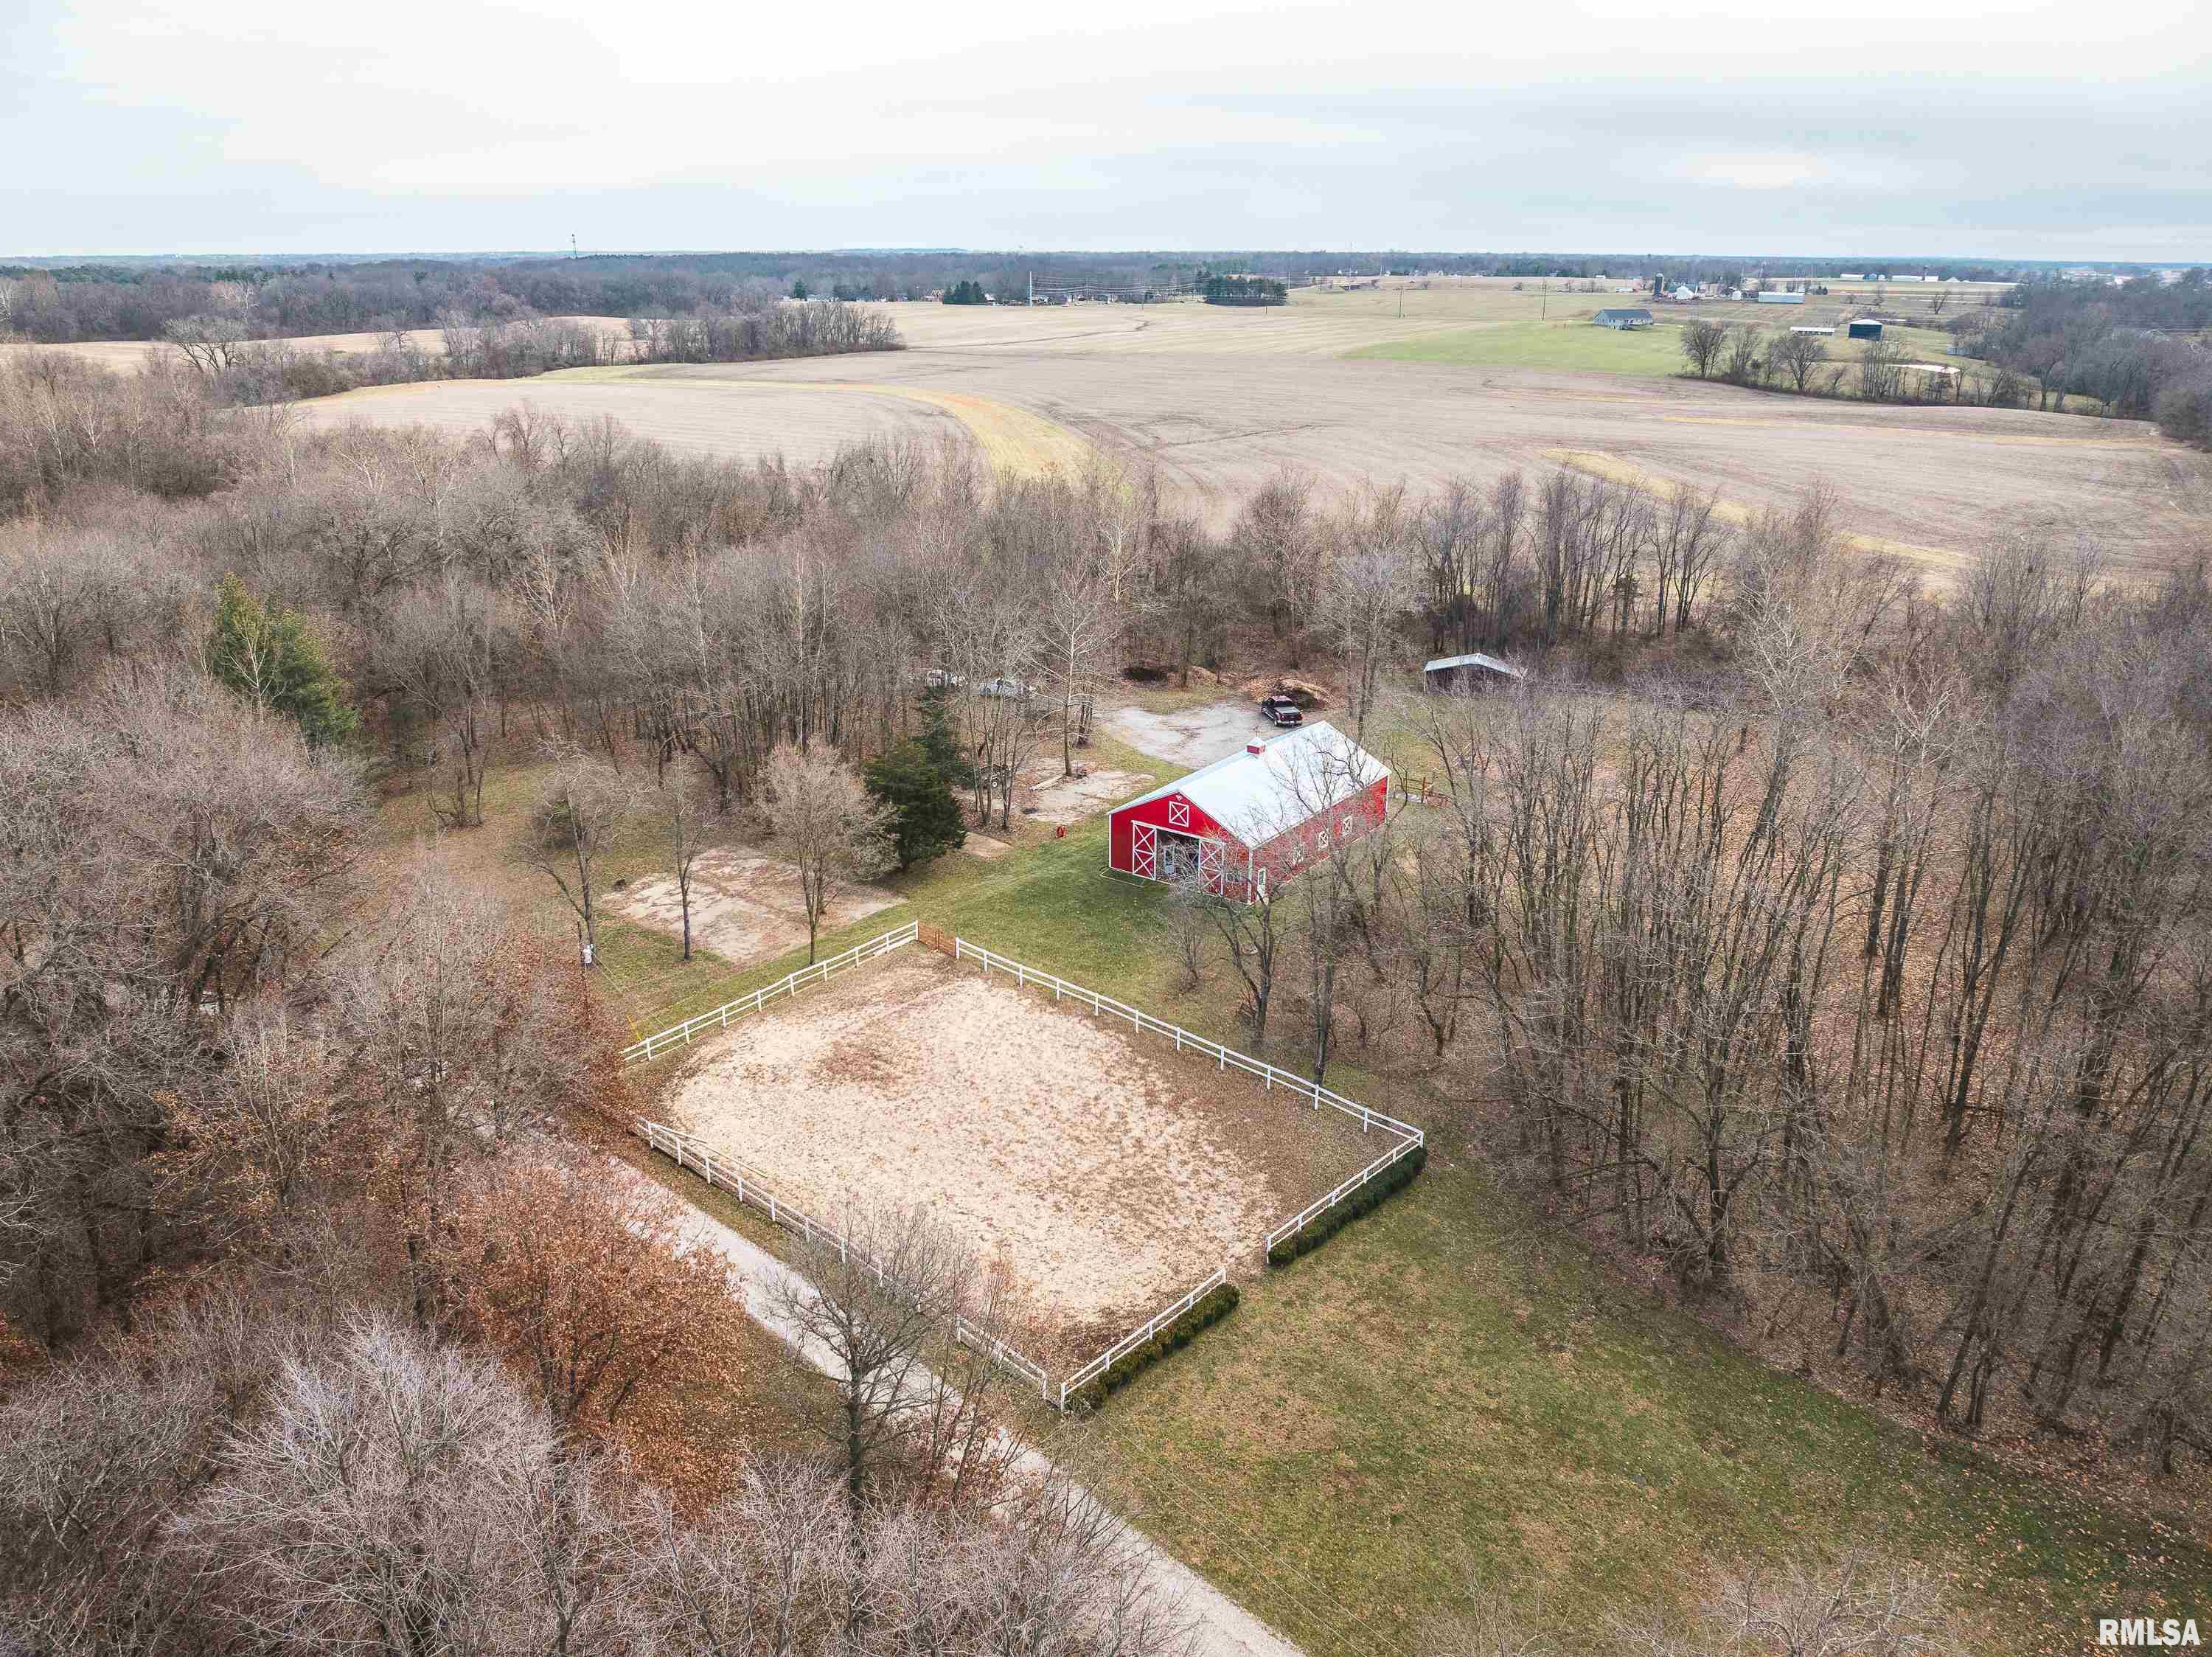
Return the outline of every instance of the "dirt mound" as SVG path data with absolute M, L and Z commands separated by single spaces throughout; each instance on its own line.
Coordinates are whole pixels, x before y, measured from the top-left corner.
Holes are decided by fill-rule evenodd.
M 1310 681 L 1293 678 L 1274 678 L 1263 676 L 1245 680 L 1240 687 L 1243 692 L 1255 701 L 1270 697 L 1287 697 L 1304 712 L 1332 706 L 1331 698 L 1323 688 Z

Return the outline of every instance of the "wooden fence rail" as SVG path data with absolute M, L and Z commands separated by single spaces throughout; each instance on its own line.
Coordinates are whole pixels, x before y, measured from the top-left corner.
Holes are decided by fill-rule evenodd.
M 1395 1142 L 1382 1155 L 1263 1236 L 1259 1256 L 1263 1270 L 1268 1252 L 1343 1197 L 1425 1143 L 1423 1130 L 1297 1075 L 1147 1014 L 1140 1009 L 956 937 L 954 956 L 1012 976 L 1019 986 L 1050 990 L 1055 1000 L 1071 999 L 1097 1014 L 1127 1020 L 1133 1029 L 1168 1037 L 1178 1051 L 1194 1051 L 1260 1079 L 1269 1091 L 1281 1087 L 1317 1111 L 1326 1106 L 1360 1123 L 1363 1132 L 1382 1130 Z M 886 1283 L 884 1264 L 792 1201 L 756 1170 L 674 1127 L 640 1119 L 634 1129 L 653 1148 L 766 1215 L 772 1222 L 836 1247 L 842 1260 L 857 1259 Z M 1180 1317 L 1227 1279 L 1225 1268 L 1217 1268 L 1194 1288 L 1068 1374 L 1054 1392 L 1045 1368 L 999 1337 L 955 1314 L 953 1337 L 1037 1388 L 1041 1398 L 1064 1409 L 1074 1392 Z M 772 1000 L 915 941 L 918 928 L 912 923 L 634 1045 L 622 1055 L 625 1063 L 648 1061 Z
M 1094 1012 L 1127 1020 L 1133 1028 L 1170 1037 L 1178 1051 L 1194 1051 L 1216 1058 L 1219 1069 L 1235 1068 L 1261 1079 L 1269 1090 L 1281 1087 L 1310 1101 L 1316 1111 L 1326 1105 L 1361 1123 L 1364 1132 L 1376 1127 L 1410 1138 L 1415 1145 L 1425 1142 L 1422 1130 L 1349 1099 L 1313 1081 L 1155 1018 L 1133 1007 L 999 954 L 961 938 L 955 938 L 955 958 L 977 960 L 988 973 L 994 968 L 1015 977 L 1018 984 L 1051 988 L 1055 999 L 1072 999 Z
M 1225 1270 L 1218 1267 L 1188 1294 L 1075 1370 L 1059 1385 L 1057 1403 L 1064 1410 L 1071 1393 L 1103 1372 L 1118 1358 L 1151 1338 L 1160 1329 L 1169 1325 L 1199 1302 L 1206 1295 L 1225 1282 Z
M 641 1118 L 632 1127 L 653 1148 L 768 1216 L 771 1221 L 806 1239 L 835 1246 L 842 1263 L 856 1261 L 885 1287 L 893 1282 L 882 1261 L 789 1199 L 764 1178 L 740 1161 L 714 1150 L 696 1136 L 668 1126 Z M 998 1336 L 955 1313 L 952 1331 L 955 1339 L 1016 1374 L 1048 1403 L 1053 1401 L 1046 1369 Z
M 1268 1090 L 1282 1087 L 1320 1109 L 1324 1105 L 1360 1122 L 1364 1132 L 1381 1128 L 1396 1141 L 1389 1149 L 1324 1196 L 1263 1234 L 1259 1253 L 1262 1267 L 1273 1249 L 1366 1181 L 1425 1143 L 1424 1130 L 1348 1099 L 1313 1081 L 1156 1019 L 1133 1007 L 956 937 L 955 959 L 975 959 L 988 973 L 994 969 L 1012 974 L 1018 984 L 1050 988 L 1056 999 L 1071 999 L 1096 1013 L 1128 1020 L 1133 1028 L 1170 1037 L 1178 1051 L 1194 1051 L 1216 1058 L 1218 1069 L 1236 1068 L 1261 1079 Z
M 674 1046 L 689 1045 L 694 1036 L 708 1028 L 726 1027 L 732 1018 L 758 1010 L 768 1001 L 828 978 L 834 973 L 915 941 L 917 923 L 911 923 L 831 958 L 799 970 L 775 983 L 672 1027 L 652 1035 L 623 1051 L 623 1063 L 650 1062 Z

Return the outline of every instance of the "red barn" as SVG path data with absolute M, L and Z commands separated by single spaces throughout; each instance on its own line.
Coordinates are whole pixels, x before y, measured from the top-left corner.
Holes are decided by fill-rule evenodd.
M 1212 894 L 1245 901 L 1261 896 L 1326 854 L 1331 846 L 1381 824 L 1387 807 L 1389 770 L 1328 723 L 1322 721 L 1268 739 L 1254 739 L 1245 749 L 1115 809 L 1109 818 L 1109 868 L 1119 873 L 1171 884 L 1195 876 Z

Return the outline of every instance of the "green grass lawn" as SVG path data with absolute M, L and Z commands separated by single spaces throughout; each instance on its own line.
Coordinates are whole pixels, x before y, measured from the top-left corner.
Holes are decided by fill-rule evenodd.
M 1923 1437 L 1747 1355 L 1623 1281 L 1492 1184 L 1465 1136 L 1440 1125 L 1429 1171 L 1407 1191 L 1297 1264 L 1249 1284 L 1239 1312 L 1122 1391 L 1091 1425 L 1146 1527 L 1186 1561 L 1317 1657 L 1423 1651 L 1423 1627 L 1489 1589 L 1547 1607 L 1555 1626 L 1593 1630 L 1606 1613 L 1686 1606 L 1723 1567 L 1863 1544 L 1942 1576 L 1978 1652 L 2079 1652 L 2100 1614 L 2203 1615 L 2212 1608 L 2212 1554 L 2147 1518 L 2104 1507 L 2077 1485 L 2017 1474 L 1949 1438 Z M 907 901 L 821 941 L 825 955 L 915 918 L 1243 1045 L 1228 972 L 1182 996 L 1159 892 L 1106 876 L 1103 815 L 990 862 L 957 852 L 894 882 Z M 640 1027 L 662 1027 L 793 971 L 804 953 L 745 971 L 704 961 Z M 1419 1123 L 1458 1115 L 1413 1077 L 1368 1074 L 1355 1051 L 1329 1073 L 1333 1086 Z M 662 972 L 673 945 L 609 929 L 606 973 Z M 767 1242 L 776 1234 L 663 1161 L 655 1175 Z M 1135 767 L 1139 758 L 1107 741 L 1095 762 Z M 1270 1057 L 1293 1063 L 1286 1030 Z
M 1414 1186 L 1304 1260 L 1249 1288 L 1238 1313 L 1116 1396 L 1094 1425 L 1129 1478 L 1146 1525 L 1184 1559 L 1316 1654 L 1419 1651 L 1423 1625 L 1488 1592 L 1549 1608 L 1554 1625 L 1589 1630 L 1604 1612 L 1692 1605 L 1717 1568 L 1858 1544 L 1929 1569 L 1990 1653 L 2075 1652 L 2087 1645 L 2095 1617 L 2136 1602 L 2185 1614 L 2212 1604 L 2212 1558 L 2167 1530 L 2101 1508 L 2075 1487 L 2011 1473 L 1950 1439 L 1921 1439 L 1856 1404 L 1769 1368 L 1627 1286 L 1570 1243 L 1540 1232 L 1462 1151 L 1438 1155 Z
M 1595 371 L 1650 377 L 1674 377 L 1688 372 L 1681 351 L 1680 323 L 1668 320 L 1645 330 L 1614 331 L 1584 321 L 1503 323 L 1359 348 L 1346 355 L 1359 358 L 1435 362 L 1462 366 L 1486 366 Z M 1937 329 L 1906 328 L 1887 329 L 1884 343 L 1900 349 L 1911 360 L 1957 366 L 1971 374 L 1975 367 L 1970 359 L 1951 359 L 1943 355 L 1950 336 Z M 1849 341 L 1840 333 L 1825 342 L 1830 365 L 1855 362 L 1867 343 Z M 1778 330 L 1790 325 L 1784 319 L 1765 326 Z M 1818 370 L 1816 383 L 1824 383 L 1828 368 Z M 1856 383 L 1847 377 L 1846 390 Z
M 1679 328 L 1670 325 L 1624 332 L 1601 327 L 1587 320 L 1504 323 L 1359 348 L 1346 354 L 1358 358 L 1424 362 L 1459 365 L 1572 369 L 1650 376 L 1675 374 L 1683 369 Z

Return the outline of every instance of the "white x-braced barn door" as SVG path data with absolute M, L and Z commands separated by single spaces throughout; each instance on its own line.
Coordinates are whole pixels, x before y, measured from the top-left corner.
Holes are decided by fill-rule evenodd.
M 1157 831 L 1154 825 L 1139 822 L 1133 825 L 1133 872 L 1140 878 L 1157 879 Z
M 1202 838 L 1198 841 L 1198 868 L 1201 880 L 1209 894 L 1218 897 L 1223 893 L 1223 848 L 1220 842 L 1209 838 Z

